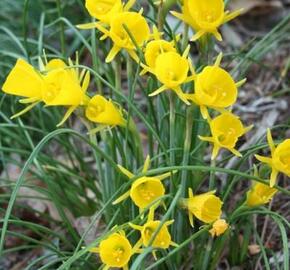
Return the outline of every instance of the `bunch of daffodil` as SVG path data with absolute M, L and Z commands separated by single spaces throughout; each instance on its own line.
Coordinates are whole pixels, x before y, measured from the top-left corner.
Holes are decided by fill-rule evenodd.
M 226 220 L 222 219 L 219 219 L 215 221 L 212 226 L 212 229 L 209 230 L 209 233 L 213 236 L 211 237 L 218 236 L 219 236 L 226 232 L 226 231 L 229 227 L 228 222 L 227 224 Z
M 171 236 L 169 232 L 167 227 L 172 224 L 175 220 L 170 220 L 165 222 L 161 227 L 159 231 L 156 235 L 153 241 L 152 237 L 157 230 L 161 223 L 162 222 L 158 220 L 154 220 L 154 207 L 151 207 L 148 216 L 147 221 L 143 226 L 137 225 L 130 223 L 128 224 L 134 229 L 140 231 L 141 235 L 141 237 L 134 247 L 134 248 L 139 249 L 142 245 L 147 248 L 150 244 L 150 242 L 153 248 L 163 249 L 167 249 L 171 246 L 178 246 L 176 243 L 171 240 Z M 154 251 L 153 250 L 153 255 L 156 260 L 156 255 Z
M 105 35 L 102 38 L 110 37 L 113 43 L 113 46 L 106 58 L 106 62 L 111 62 L 120 51 L 121 49 L 125 49 L 128 53 L 135 61 L 139 61 L 136 51 L 137 50 L 136 45 L 140 48 L 147 42 L 150 37 L 150 30 L 148 25 L 145 19 L 142 15 L 142 9 L 139 13 L 135 12 L 129 12 L 129 11 L 118 13 L 111 17 L 109 28 L 100 24 L 95 24 L 95 27 Z
M 161 181 L 170 176 L 171 174 L 170 172 L 161 175 L 149 177 L 145 176 L 136 179 L 132 184 L 130 190 L 125 193 L 113 202 L 113 204 L 117 204 L 131 196 L 132 201 L 138 206 L 141 211 L 159 198 L 165 194 L 165 189 Z M 126 175 L 130 179 L 136 177 L 135 175 L 120 165 L 118 166 L 122 173 Z M 147 156 L 141 173 L 146 173 L 149 167 L 150 163 L 150 158 L 151 157 Z
M 9 74 L 2 88 L 4 92 L 8 94 L 24 97 L 26 98 L 19 101 L 24 104 L 32 103 L 30 105 L 20 112 L 11 117 L 13 118 L 19 116 L 31 109 L 37 104 L 42 101 L 47 106 L 64 106 L 68 107 L 66 114 L 58 125 L 59 126 L 63 124 L 78 106 L 85 106 L 89 99 L 86 93 L 90 78 L 89 72 L 83 72 L 79 75 L 77 69 L 72 68 L 73 64 L 70 60 L 70 64 L 68 67 L 61 59 L 53 59 L 45 66 L 43 70 L 37 70 L 22 59 L 18 59 L 15 65 Z
M 189 104 L 184 93 L 181 88 L 182 84 L 192 81 L 194 78 L 194 76 L 188 76 L 189 70 L 191 69 L 191 65 L 187 57 L 189 52 L 190 47 L 188 46 L 184 52 L 182 56 L 175 51 L 170 51 L 159 54 L 156 58 L 154 67 L 146 66 L 147 65 L 142 65 L 145 70 L 155 75 L 156 77 L 163 85 L 159 88 L 150 94 L 148 96 L 153 96 L 157 95 L 166 90 L 173 90 L 177 94 L 179 98 L 187 104 Z
M 215 109 L 220 112 L 225 111 L 225 108 L 232 106 L 236 101 L 238 92 L 237 88 L 242 85 L 245 81 L 245 79 L 240 81 L 236 83 L 228 72 L 220 67 L 219 67 L 222 57 L 222 53 L 220 53 L 217 58 L 213 66 L 207 66 L 199 73 L 195 76 L 194 81 L 194 94 L 186 94 L 187 98 L 192 101 L 200 107 L 201 113 L 204 119 L 206 119 L 209 117 L 207 108 Z
M 110 25 L 111 19 L 118 14 L 129 10 L 134 4 L 136 0 L 130 0 L 125 4 L 120 0 L 86 0 L 85 5 L 86 8 L 91 16 L 99 21 L 100 22 L 96 22 L 78 25 L 79 28 L 84 29 L 88 29 L 95 28 L 97 24 L 99 24 Z
M 208 137 L 198 136 L 201 140 L 209 142 L 213 144 L 212 159 L 215 159 L 218 153 L 221 148 L 225 148 L 227 149 L 237 156 L 241 156 L 241 153 L 237 150 L 235 148 L 238 139 L 252 128 L 252 126 L 245 128 L 239 118 L 235 115 L 229 112 L 225 112 L 213 119 L 209 119 L 210 130 L 213 137 Z
M 279 172 L 283 173 L 290 177 L 290 139 L 285 140 L 276 147 L 273 141 L 270 129 L 268 129 L 267 132 L 267 138 L 271 153 L 271 157 L 266 157 L 258 155 L 254 156 L 260 161 L 267 164 L 271 167 L 272 170 L 270 178 L 270 187 L 273 187 L 275 185 L 277 176 Z
M 189 218 L 190 224 L 193 228 L 193 216 L 194 216 L 203 222 L 208 223 L 214 222 L 215 221 L 221 217 L 222 211 L 221 209 L 223 204 L 219 197 L 215 196 L 215 191 L 212 191 L 205 193 L 197 195 L 193 195 L 192 189 L 190 187 L 188 190 L 189 197 L 185 199 L 181 199 L 181 204 L 182 208 L 186 208 L 188 211 Z
M 240 14 L 242 10 L 238 10 L 231 13 L 225 10 L 224 1 L 222 0 L 204 0 L 202 1 L 198 0 L 183 0 L 182 13 L 174 12 L 173 10 L 172 14 L 183 21 L 195 30 L 195 35 L 190 40 L 194 41 L 206 34 L 210 34 L 214 35 L 217 40 L 221 41 L 222 37 L 218 29 L 221 25 L 231 20 L 236 17 Z
M 99 253 L 101 261 L 105 265 L 104 269 L 108 270 L 110 268 L 123 268 L 124 270 L 128 270 L 128 264 L 132 256 L 136 251 L 131 245 L 129 241 L 126 236 L 124 231 L 120 231 L 115 233 L 114 233 L 109 236 L 105 239 L 101 241 L 99 247 L 90 249 L 90 252 L 95 253 Z

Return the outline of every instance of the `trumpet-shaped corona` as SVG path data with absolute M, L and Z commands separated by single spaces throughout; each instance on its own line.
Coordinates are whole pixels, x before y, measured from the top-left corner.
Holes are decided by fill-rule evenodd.
M 125 121 L 120 110 L 116 107 L 112 101 L 106 99 L 100 95 L 95 95 L 95 96 L 91 98 L 87 105 L 85 112 L 86 117 L 91 121 L 99 124 L 106 125 L 114 126 L 117 125 L 123 126 L 125 125 Z
M 191 100 L 195 103 L 200 106 L 201 113 L 204 119 L 208 119 L 208 112 L 207 108 L 216 109 L 214 110 L 223 111 L 227 107 L 232 106 L 236 101 L 238 92 L 237 88 L 242 85 L 245 81 L 245 79 L 235 83 L 233 79 L 229 73 L 223 69 L 219 67 L 220 62 L 222 57 L 221 53 L 217 58 L 215 64 L 212 66 L 207 66 L 203 69 L 201 73 L 197 74 L 194 80 L 195 90 L 194 94 L 186 94 L 187 98 Z
M 115 204 L 119 203 L 129 197 L 131 197 L 132 201 L 139 207 L 140 211 L 145 208 L 159 198 L 165 194 L 165 189 L 161 181 L 170 176 L 170 172 L 158 176 L 148 177 L 144 176 L 137 179 L 133 182 L 129 191 L 122 195 L 116 200 L 112 203 Z M 119 165 L 118 164 L 119 169 L 130 179 L 136 176 L 130 172 L 126 169 Z M 145 173 L 148 169 L 150 162 L 150 157 L 147 155 L 142 172 Z
M 154 220 L 154 207 L 151 207 L 149 211 L 147 222 L 142 226 L 129 223 L 129 224 L 133 229 L 138 230 L 140 231 L 141 235 L 141 237 L 139 241 L 135 244 L 134 248 L 136 249 L 140 248 L 140 246 L 148 247 L 149 245 L 153 247 L 154 248 L 166 249 L 170 247 L 171 245 L 174 246 L 178 246 L 177 244 L 172 241 L 171 236 L 169 232 L 167 227 L 172 224 L 175 220 L 171 220 L 164 223 L 161 227 L 159 231 L 156 235 L 153 241 L 152 242 L 152 238 L 157 230 L 161 223 L 162 222 L 158 220 Z M 156 257 L 155 252 L 153 250 L 153 254 L 156 259 Z
M 224 0 L 206 0 L 202 1 L 196 0 L 184 0 L 183 2 L 182 13 L 172 12 L 172 14 L 183 21 L 194 29 L 196 33 L 191 40 L 194 41 L 198 39 L 204 35 L 208 33 L 214 35 L 217 40 L 221 41 L 222 37 L 218 29 L 221 25 L 231 20 L 236 17 L 240 14 L 242 10 L 238 10 L 231 13 L 224 10 Z
M 283 173 L 289 177 L 290 175 L 290 139 L 285 140 L 276 147 L 273 141 L 270 129 L 268 129 L 267 132 L 267 138 L 268 142 L 271 152 L 271 157 L 266 157 L 258 155 L 254 156 L 260 161 L 267 164 L 271 167 L 272 170 L 270 178 L 270 187 L 273 187 L 275 185 L 277 176 L 279 172 Z
M 215 191 L 213 191 L 198 195 L 193 195 L 192 189 L 190 187 L 189 189 L 189 198 L 181 200 L 181 205 L 188 210 L 190 224 L 193 226 L 193 216 L 206 223 L 210 223 L 215 221 L 215 220 L 219 219 L 222 213 L 221 209 L 222 205 L 222 202 L 219 197 L 218 197 L 214 195 Z
M 212 237 L 217 236 L 219 236 L 223 234 L 229 227 L 228 222 L 227 224 L 226 220 L 222 219 L 219 219 L 215 221 L 212 226 L 212 229 L 209 231 L 212 236 Z
M 114 267 L 122 268 L 126 270 L 128 269 L 128 264 L 131 258 L 134 253 L 134 250 L 131 245 L 129 241 L 126 237 L 124 231 L 119 231 L 121 232 L 114 233 L 105 239 L 101 241 L 99 247 L 90 249 L 90 252 L 99 253 L 101 260 L 106 266 L 102 269 L 116 268 Z
M 187 60 L 187 55 L 189 51 L 189 46 L 181 57 L 177 52 L 171 51 L 162 53 L 158 55 L 155 61 L 155 66 L 154 68 L 147 66 L 143 65 L 144 69 L 155 75 L 158 80 L 163 84 L 160 88 L 148 95 L 150 96 L 154 96 L 166 90 L 171 89 L 177 94 L 179 98 L 187 104 L 189 104 L 186 98 L 186 96 L 183 92 L 181 88 L 182 84 L 193 80 L 195 76 L 188 76 L 188 73 L 191 67 L 188 58 Z
M 213 144 L 212 159 L 215 159 L 219 152 L 220 148 L 226 148 L 234 154 L 241 157 L 240 151 L 239 153 L 235 148 L 238 139 L 252 128 L 252 126 L 245 128 L 239 118 L 233 114 L 229 112 L 225 112 L 220 115 L 212 120 L 209 120 L 210 129 L 211 131 L 212 137 L 207 137 L 199 136 L 200 140 L 207 141 Z

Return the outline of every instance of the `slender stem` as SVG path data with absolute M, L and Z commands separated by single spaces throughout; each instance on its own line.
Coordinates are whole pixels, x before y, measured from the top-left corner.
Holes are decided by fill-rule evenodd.
M 215 178 L 215 172 L 213 171 L 210 172 L 209 186 L 209 190 L 212 190 L 214 188 Z M 214 159 L 212 160 L 211 161 L 211 165 L 209 166 L 214 167 L 216 166 L 216 160 Z
M 172 91 L 169 93 L 170 111 L 170 117 L 169 121 L 170 131 L 170 149 L 173 149 L 175 146 L 175 96 L 173 92 Z M 170 163 L 172 166 L 175 165 L 175 154 L 172 150 L 170 153 Z
M 60 21 L 60 35 L 61 49 L 62 55 L 65 56 L 65 40 L 64 25 L 62 21 Z M 57 8 L 59 17 L 62 17 L 61 3 L 60 0 L 56 0 Z
M 97 46 L 96 32 L 94 27 L 91 31 L 91 39 L 92 57 L 93 68 L 96 72 L 100 72 L 99 71 L 98 69 L 99 65 L 97 54 L 96 48 L 97 48 L 96 44 Z M 95 77 L 95 81 L 97 86 L 97 90 L 101 96 L 102 94 L 102 86 L 101 82 L 98 78 L 94 76 Z

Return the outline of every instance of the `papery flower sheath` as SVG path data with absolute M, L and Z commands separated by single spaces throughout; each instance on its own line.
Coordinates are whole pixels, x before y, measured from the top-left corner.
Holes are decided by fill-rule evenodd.
M 128 270 L 128 264 L 132 256 L 135 252 L 126 236 L 124 231 L 119 231 L 110 235 L 105 239 L 101 241 L 99 247 L 90 249 L 90 252 L 95 253 L 99 253 L 101 261 L 106 265 L 103 269 L 115 268 L 115 267 L 119 268 L 123 268 L 124 270 Z
M 144 248 L 149 246 L 152 239 L 151 239 L 154 234 L 161 223 L 162 222 L 158 220 L 154 220 L 154 207 L 151 207 L 148 215 L 147 222 L 143 225 L 142 226 L 130 223 L 128 224 L 134 229 L 140 231 L 141 235 L 141 237 L 139 241 L 135 244 L 134 248 L 139 249 L 143 244 Z M 171 236 L 169 232 L 167 227 L 172 224 L 175 220 L 169 220 L 164 223 L 161 227 L 154 240 L 151 244 L 152 248 L 166 249 L 170 247 L 171 246 L 179 246 L 174 242 L 172 241 Z M 153 250 L 153 254 L 156 260 L 156 255 L 154 251 Z
M 193 227 L 193 216 L 206 223 L 210 223 L 215 221 L 220 218 L 220 217 L 222 213 L 221 206 L 222 208 L 222 202 L 218 196 L 214 195 L 215 191 L 211 191 L 206 193 L 195 195 L 194 196 L 191 188 L 188 189 L 189 197 L 185 199 L 181 199 L 181 205 L 182 207 L 187 209 L 188 210 L 189 220 L 192 227 Z
M 241 156 L 241 153 L 237 150 L 235 148 L 238 139 L 252 128 L 251 126 L 245 128 L 239 118 L 235 115 L 229 112 L 225 112 L 213 119 L 209 119 L 209 123 L 212 137 L 207 137 L 199 136 L 200 140 L 207 141 L 213 144 L 212 159 L 215 159 L 218 153 L 221 148 L 225 148 L 232 152 L 234 155 Z
M 161 175 L 149 177 L 145 176 L 136 179 L 132 184 L 130 190 L 123 194 L 118 199 L 113 202 L 113 204 L 117 204 L 131 196 L 132 201 L 138 206 L 141 211 L 156 200 L 165 194 L 165 189 L 161 181 L 170 176 L 172 172 L 168 172 Z M 122 173 L 126 175 L 130 179 L 136 176 L 120 165 L 118 166 Z M 147 172 L 150 164 L 150 157 L 147 155 L 142 172 L 143 173 Z
M 217 40 L 221 41 L 222 37 L 218 29 L 221 25 L 231 20 L 236 17 L 240 14 L 242 10 L 238 10 L 231 13 L 225 10 L 224 0 L 183 0 L 182 13 L 174 12 L 173 10 L 172 14 L 183 21 L 195 30 L 195 35 L 190 40 L 194 41 L 206 34 L 210 34 L 214 35 Z
M 222 52 L 217 58 L 213 66 L 206 66 L 200 73 L 196 74 L 194 81 L 194 94 L 186 94 L 187 98 L 192 101 L 200 107 L 201 112 L 204 119 L 208 119 L 208 112 L 207 108 L 215 109 L 221 112 L 225 111 L 225 108 L 232 106 L 236 101 L 238 92 L 237 88 L 243 84 L 246 80 L 242 80 L 236 83 L 228 72 L 220 67 L 219 67 L 222 57 Z
M 271 157 L 266 157 L 258 155 L 254 156 L 260 161 L 267 164 L 271 167 L 272 170 L 270 178 L 270 187 L 273 187 L 275 185 L 277 176 L 279 172 L 283 173 L 289 177 L 290 177 L 290 139 L 287 139 L 282 142 L 276 146 L 275 145 L 273 141 L 270 129 L 268 129 L 267 132 L 267 138 L 268 142 L 271 152 Z

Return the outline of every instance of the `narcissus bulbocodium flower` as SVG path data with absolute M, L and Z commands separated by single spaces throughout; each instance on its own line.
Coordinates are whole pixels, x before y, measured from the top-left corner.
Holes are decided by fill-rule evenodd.
M 247 193 L 246 205 L 251 207 L 258 206 L 265 204 L 267 204 L 273 197 L 278 190 L 274 188 L 269 187 L 269 186 L 259 182 L 255 182 L 255 180 L 251 188 Z
M 111 18 L 109 29 L 102 25 L 97 23 L 96 22 L 95 27 L 105 35 L 102 38 L 110 37 L 113 43 L 113 46 L 106 58 L 106 62 L 111 62 L 119 52 L 122 49 L 126 49 L 127 53 L 138 63 L 139 59 L 136 53 L 136 47 L 134 43 L 135 42 L 137 46 L 141 48 L 145 42 L 149 39 L 150 35 L 150 30 L 148 25 L 145 19 L 141 14 L 142 10 L 138 13 L 134 12 L 122 12 L 117 14 Z M 79 26 L 81 28 L 85 27 Z
M 113 204 L 117 204 L 131 196 L 132 201 L 140 208 L 140 212 L 149 205 L 159 198 L 165 194 L 165 189 L 161 181 L 170 176 L 172 172 L 168 172 L 161 175 L 155 176 L 149 176 L 151 177 L 144 176 L 136 179 L 132 184 L 130 190 L 123 194 L 118 199 L 113 202 Z M 131 180 L 135 175 L 120 165 L 118 166 L 122 173 L 126 175 Z M 141 173 L 147 173 L 150 163 L 150 158 L 151 157 L 147 156 Z
M 172 42 L 167 41 L 161 38 L 161 34 L 156 27 L 155 25 L 153 28 L 153 35 L 154 39 L 146 44 L 144 55 L 146 63 L 146 64 L 149 68 L 153 69 L 155 68 L 156 60 L 159 55 L 163 53 L 170 52 L 176 52 L 176 50 L 174 46 L 174 43 Z M 142 74 L 146 73 L 147 69 L 145 69 L 140 73 Z
M 206 223 L 210 223 L 220 218 L 222 212 L 221 208 L 223 203 L 222 202 L 218 196 L 214 195 L 215 191 L 212 191 L 205 193 L 197 195 L 193 195 L 192 188 L 188 188 L 189 198 L 183 199 L 181 199 L 181 205 L 182 207 L 187 209 L 188 211 L 190 224 L 193 228 L 193 216 Z
M 231 20 L 236 17 L 240 14 L 242 10 L 238 10 L 231 13 L 229 11 L 225 11 L 224 0 L 184 0 L 183 2 L 182 13 L 172 12 L 172 14 L 183 21 L 195 30 L 195 34 L 191 40 L 194 41 L 198 39 L 204 35 L 208 33 L 214 35 L 217 40 L 221 41 L 222 37 L 218 30 L 221 25 Z
M 215 159 L 219 152 L 220 148 L 225 148 L 232 152 L 234 155 L 241 156 L 241 153 L 234 148 L 239 138 L 247 132 L 253 127 L 251 126 L 245 128 L 239 118 L 235 115 L 229 112 L 225 112 L 213 119 L 209 119 L 209 123 L 212 137 L 208 137 L 198 136 L 201 140 L 209 142 L 213 144 L 212 159 Z
M 139 241 L 135 244 L 134 249 L 138 249 L 143 245 L 144 247 L 148 247 L 150 243 L 153 248 L 165 249 L 169 248 L 170 245 L 174 246 L 178 246 L 176 243 L 171 240 L 171 236 L 169 232 L 167 227 L 172 224 L 175 220 L 171 220 L 164 222 L 164 223 L 151 244 L 152 239 L 151 239 L 154 234 L 157 230 L 161 223 L 162 222 L 158 220 L 154 220 L 154 207 L 151 207 L 148 216 L 147 221 L 143 226 L 137 225 L 130 223 L 129 224 L 133 229 L 138 230 L 140 231 L 141 235 L 141 237 Z M 153 254 L 156 260 L 156 256 L 154 251 L 153 250 Z
M 88 119 L 93 122 L 106 126 L 117 126 L 115 125 L 123 126 L 125 125 L 125 121 L 123 117 L 120 109 L 116 107 L 116 105 L 110 100 L 105 99 L 102 95 L 96 95 L 90 99 L 86 107 L 85 114 Z
M 48 106 L 67 106 L 69 108 L 65 115 L 58 126 L 64 123 L 65 121 L 78 106 L 83 106 L 88 102 L 88 98 L 86 95 L 86 91 L 89 84 L 90 76 L 89 72 L 83 72 L 79 74 L 77 69 L 71 68 L 73 64 L 70 60 L 70 66 L 67 66 L 61 59 L 53 59 L 45 66 L 43 70 L 39 71 L 22 59 L 18 59 L 15 65 L 9 74 L 3 86 L 3 91 L 8 94 L 20 96 L 25 98 L 20 100 L 20 103 L 27 104 L 32 103 L 20 112 L 12 116 L 12 118 L 18 117 L 34 107 L 37 104 L 42 101 Z
M 210 230 L 209 231 L 213 238 L 215 236 L 220 236 L 222 234 L 227 230 L 229 226 L 227 222 L 225 222 L 227 221 L 223 219 L 219 219 L 215 221 L 212 226 L 212 229 Z
M 83 29 L 89 29 L 96 28 L 97 25 L 110 25 L 112 18 L 113 18 L 118 14 L 127 11 L 133 6 L 136 1 L 137 0 L 130 0 L 125 4 L 120 0 L 86 0 L 85 6 L 88 11 L 92 17 L 93 17 L 100 21 L 98 22 L 87 23 L 83 24 L 77 25 L 78 28 Z M 107 36 L 105 36 L 101 38 L 105 38 Z
M 236 101 L 238 92 L 237 88 L 243 84 L 246 80 L 242 80 L 236 83 L 235 82 L 229 73 L 220 67 L 219 67 L 222 57 L 222 52 L 217 58 L 213 66 L 207 66 L 199 73 L 195 76 L 194 83 L 194 94 L 187 94 L 186 97 L 191 100 L 196 104 L 200 106 L 201 112 L 204 119 L 208 119 L 208 112 L 207 108 L 211 108 L 223 112 L 225 108 L 233 105 Z
M 179 98 L 187 104 L 189 104 L 181 88 L 182 84 L 192 81 L 194 78 L 194 76 L 188 76 L 189 70 L 193 70 L 189 59 L 187 59 L 190 47 L 188 46 L 183 55 L 178 54 L 177 52 L 171 51 L 159 54 L 156 59 L 154 68 L 144 65 L 141 66 L 147 71 L 155 75 L 158 80 L 163 84 L 160 88 L 148 95 L 153 96 L 157 95 L 166 90 L 173 90 L 177 94 Z
M 270 129 L 268 129 L 267 132 L 267 138 L 268 142 L 271 152 L 271 157 L 266 157 L 258 155 L 254 156 L 260 161 L 267 164 L 271 167 L 272 170 L 270 178 L 270 187 L 273 187 L 275 184 L 277 176 L 279 172 L 283 173 L 290 177 L 290 139 L 285 140 L 276 147 L 273 141 Z
M 115 268 L 115 267 L 119 268 L 123 268 L 124 270 L 128 270 L 128 263 L 130 260 L 131 256 L 135 253 L 129 241 L 126 237 L 124 231 L 120 231 L 110 235 L 110 236 L 105 239 L 101 241 L 99 247 L 90 249 L 90 252 L 95 253 L 99 253 L 101 260 L 105 265 L 104 269 Z

